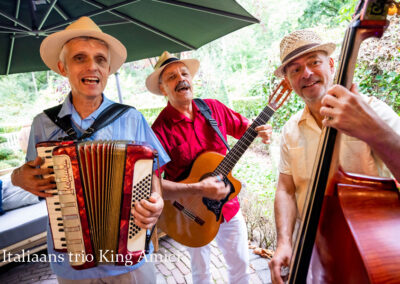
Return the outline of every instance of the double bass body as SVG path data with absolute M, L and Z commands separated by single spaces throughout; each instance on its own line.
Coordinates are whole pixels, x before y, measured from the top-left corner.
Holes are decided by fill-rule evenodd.
M 318 253 L 319 260 L 322 264 L 317 266 L 313 265 L 313 269 L 319 269 L 323 271 L 310 271 L 314 275 L 319 275 L 317 282 L 334 283 L 400 283 L 400 205 L 399 192 L 392 179 L 378 178 L 369 177 L 346 173 L 340 169 L 331 181 L 326 192 L 315 243 Z

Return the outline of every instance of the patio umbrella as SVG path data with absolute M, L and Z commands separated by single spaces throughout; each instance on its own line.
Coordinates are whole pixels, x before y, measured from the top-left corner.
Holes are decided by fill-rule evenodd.
M 224 35 L 258 21 L 233 0 L 187 0 L 183 1 L 169 0 L 104 0 L 100 1 L 90 0 L 0 0 L 0 75 L 32 71 L 48 70 L 39 56 L 39 46 L 45 36 L 65 28 L 68 24 L 82 16 L 90 16 L 103 31 L 116 37 L 126 46 L 128 53 L 127 62 L 157 56 L 165 50 L 172 52 L 178 52 L 197 48 Z

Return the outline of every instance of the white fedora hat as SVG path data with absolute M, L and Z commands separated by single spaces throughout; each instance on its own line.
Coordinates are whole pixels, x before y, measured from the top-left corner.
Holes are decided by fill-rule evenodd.
M 45 38 L 42 42 L 40 48 L 40 54 L 43 61 L 49 68 L 59 74 L 61 74 L 58 65 L 60 52 L 65 43 L 74 38 L 83 36 L 96 38 L 102 40 L 107 43 L 110 53 L 110 74 L 115 73 L 125 61 L 127 56 L 127 52 L 125 46 L 117 39 L 107 34 L 102 32 L 100 28 L 88 17 L 82 17 L 77 20 L 65 28 L 65 30 L 54 33 Z
M 161 73 L 166 66 L 174 62 L 181 62 L 187 66 L 192 77 L 194 77 L 197 72 L 199 68 L 200 62 L 196 59 L 179 59 L 171 55 L 168 51 L 164 51 L 158 60 L 154 68 L 154 71 L 147 77 L 146 82 L 146 86 L 149 91 L 153 93 L 159 95 L 163 95 L 159 87 L 159 78 Z
M 299 30 L 291 33 L 283 38 L 280 44 L 280 57 L 282 64 L 275 70 L 274 74 L 278 77 L 284 77 L 284 70 L 285 66 L 293 60 L 307 53 L 318 51 L 325 51 L 329 57 L 335 49 L 336 45 L 333 42 L 323 43 L 321 38 L 314 32 L 310 30 Z

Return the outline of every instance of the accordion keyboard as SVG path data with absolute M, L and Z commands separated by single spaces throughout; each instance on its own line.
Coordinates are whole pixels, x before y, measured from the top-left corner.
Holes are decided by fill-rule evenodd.
M 70 262 L 71 265 L 81 265 L 85 263 L 86 256 L 80 216 L 77 202 L 73 172 L 70 158 L 66 155 L 57 155 L 53 157 L 55 176 L 60 199 L 62 214 L 64 217 L 64 228 L 67 241 L 67 247 L 69 255 L 71 255 Z
M 134 208 L 134 203 L 143 199 L 149 199 L 151 191 L 152 173 L 152 160 L 140 160 L 135 163 L 134 172 L 133 184 L 132 197 L 131 208 Z M 146 238 L 146 230 L 142 229 L 134 224 L 134 218 L 131 214 L 130 219 L 127 243 L 127 247 L 128 251 L 135 251 L 143 249 Z
M 66 251 L 67 249 L 66 241 L 63 222 L 59 197 L 57 189 L 52 190 L 47 190 L 46 193 L 50 193 L 54 195 L 51 197 L 47 197 L 46 200 L 48 210 L 49 222 L 53 240 L 54 248 L 57 251 Z M 52 150 L 56 146 L 50 146 L 48 147 L 38 147 L 37 150 L 38 154 L 44 161 L 40 168 L 53 168 Z M 49 175 L 45 175 L 42 177 L 47 178 L 55 174 L 50 174 Z

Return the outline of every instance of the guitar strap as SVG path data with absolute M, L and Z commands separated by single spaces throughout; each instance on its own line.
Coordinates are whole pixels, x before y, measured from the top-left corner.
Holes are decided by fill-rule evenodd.
M 219 128 L 218 129 L 218 124 L 214 118 L 212 118 L 212 111 L 204 100 L 200 98 L 195 98 L 194 101 L 196 105 L 199 109 L 202 115 L 207 119 L 211 126 L 225 145 L 230 152 L 230 148 L 227 142 L 224 138 Z
M 42 111 L 48 116 L 51 121 L 67 133 L 67 136 L 60 138 L 62 140 L 82 140 L 87 138 L 93 135 L 97 131 L 103 128 L 108 125 L 114 121 L 131 108 L 135 109 L 134 107 L 118 103 L 114 103 L 102 111 L 97 118 L 89 128 L 79 137 L 75 130 L 73 129 L 71 121 L 71 115 L 67 115 L 63 117 L 57 117 L 62 107 L 62 104 L 56 106 Z

